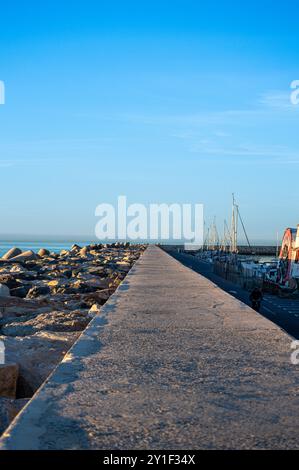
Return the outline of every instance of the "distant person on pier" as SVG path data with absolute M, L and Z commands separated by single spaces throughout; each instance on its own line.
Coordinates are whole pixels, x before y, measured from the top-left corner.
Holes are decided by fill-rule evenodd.
M 250 299 L 252 306 L 253 309 L 257 311 L 259 311 L 260 310 L 261 302 L 263 298 L 262 290 L 257 287 L 255 287 L 252 291 L 250 295 Z

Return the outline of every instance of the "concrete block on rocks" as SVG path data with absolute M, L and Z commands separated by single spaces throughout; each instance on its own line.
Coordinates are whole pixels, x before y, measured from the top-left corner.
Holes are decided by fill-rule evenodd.
M 22 252 L 19 248 L 15 247 L 13 247 L 2 256 L 3 261 L 4 260 L 8 260 L 12 258 L 21 254 Z
M 23 252 L 20 254 L 11 258 L 10 259 L 11 262 L 21 262 L 34 260 L 38 259 L 38 255 L 31 250 L 29 250 L 24 252 Z
M 38 252 L 38 256 L 42 257 L 46 257 L 50 255 L 50 251 L 44 248 L 40 249 Z
M 6 285 L 2 284 L 0 284 L 0 297 L 10 297 L 10 290 Z
M 16 398 L 16 393 L 17 383 L 19 371 L 19 366 L 16 364 L 0 364 L 0 397 Z
M 0 397 L 0 434 L 2 434 L 16 416 L 24 406 L 28 403 L 29 399 L 17 399 L 17 400 L 6 398 Z

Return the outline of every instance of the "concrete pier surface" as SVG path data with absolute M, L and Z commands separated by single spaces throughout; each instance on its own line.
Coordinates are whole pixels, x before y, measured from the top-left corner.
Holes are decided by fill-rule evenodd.
M 299 367 L 291 364 L 290 359 L 292 338 L 272 323 L 223 291 L 207 279 L 185 267 L 158 247 L 150 246 L 133 268 L 125 280 L 91 323 L 55 371 L 12 424 L 1 440 L 1 449 L 284 449 L 299 448 L 298 430 L 299 406 Z

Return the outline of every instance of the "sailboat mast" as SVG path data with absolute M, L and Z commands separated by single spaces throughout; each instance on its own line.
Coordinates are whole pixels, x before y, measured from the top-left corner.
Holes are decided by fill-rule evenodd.
M 238 208 L 235 202 L 234 192 L 232 195 L 232 202 L 233 200 L 232 209 L 232 214 L 231 233 L 232 237 L 231 246 L 231 251 L 232 253 L 236 253 L 237 251 L 237 235 L 238 215 Z

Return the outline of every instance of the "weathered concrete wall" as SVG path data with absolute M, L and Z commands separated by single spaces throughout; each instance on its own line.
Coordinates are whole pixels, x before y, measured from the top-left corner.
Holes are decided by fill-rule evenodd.
M 291 338 L 276 326 L 233 298 L 206 279 L 185 267 L 157 247 L 150 247 L 137 263 L 121 286 L 102 309 L 101 315 L 95 318 L 50 378 L 8 429 L 1 442 L 1 449 L 165 449 L 290 448 L 299 448 L 297 433 L 299 412 L 298 368 L 290 364 Z

